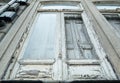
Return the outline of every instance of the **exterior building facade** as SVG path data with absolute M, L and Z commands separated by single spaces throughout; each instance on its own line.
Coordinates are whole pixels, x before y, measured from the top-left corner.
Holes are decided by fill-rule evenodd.
M 11 2 L 5 4 L 7 5 L 0 6 L 0 79 L 3 80 L 42 80 L 46 81 L 65 80 L 69 81 L 78 80 L 120 80 L 120 43 L 119 45 L 120 39 L 120 0 L 11 0 Z

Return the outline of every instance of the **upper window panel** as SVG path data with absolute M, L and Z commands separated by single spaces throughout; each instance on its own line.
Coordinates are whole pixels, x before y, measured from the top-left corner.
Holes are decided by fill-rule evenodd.
M 56 13 L 38 13 L 38 14 L 34 23 L 33 24 L 34 29 L 33 30 L 31 33 L 29 40 L 27 43 L 26 49 L 23 56 L 23 59 L 38 60 L 39 58 L 40 60 L 47 59 L 53 59 L 55 55 L 55 42 L 56 44 L 55 40 L 56 42 L 55 34 L 57 18 L 55 17 L 57 17 Z
M 44 4 L 43 2 L 41 8 L 44 9 L 80 9 L 79 3 L 77 2 L 45 2 Z
M 100 9 L 110 9 L 114 10 L 115 9 L 120 8 L 120 3 L 118 2 L 110 2 L 100 1 L 102 2 L 97 1 L 99 2 L 94 2 L 97 8 Z

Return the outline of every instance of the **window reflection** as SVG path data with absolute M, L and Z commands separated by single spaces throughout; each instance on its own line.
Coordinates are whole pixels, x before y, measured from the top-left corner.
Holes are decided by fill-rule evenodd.
M 34 22 L 33 27 L 34 28 L 30 38 L 23 57 L 25 59 L 49 59 L 54 58 L 55 46 L 55 36 L 56 20 L 56 14 L 44 13 L 40 14 L 38 14 L 37 18 L 36 16 L 36 21 Z

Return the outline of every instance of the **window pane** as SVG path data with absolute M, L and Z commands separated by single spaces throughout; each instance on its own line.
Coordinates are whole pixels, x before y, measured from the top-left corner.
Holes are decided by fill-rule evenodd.
M 65 17 L 65 21 L 66 35 L 66 39 L 67 51 L 67 55 L 68 59 L 79 59 L 77 60 L 82 59 L 96 59 L 97 57 L 94 52 L 93 49 L 92 44 L 91 44 L 87 33 L 83 22 L 81 17 L 77 17 L 76 14 L 74 18 L 74 14 L 72 17 Z
M 111 29 L 115 29 L 116 32 L 115 32 L 120 38 L 120 16 L 117 14 L 103 14 L 105 17 L 114 28 Z
M 45 3 L 42 5 L 42 9 L 79 9 L 79 4 L 74 2 L 71 4 L 72 3 L 63 2 L 65 3 L 61 2 L 55 2 L 57 3 L 53 2 L 55 3 Z
M 116 2 L 107 2 L 103 1 L 99 2 L 100 1 L 94 3 L 98 9 L 113 9 L 120 8 L 120 4 Z
M 120 6 L 97 6 L 98 9 L 113 9 L 120 8 Z
M 38 14 L 37 18 L 36 16 L 36 21 L 34 22 L 33 27 L 34 28 L 29 40 L 28 44 L 25 51 L 23 58 L 26 59 L 49 59 L 54 58 L 55 52 L 54 54 L 55 50 L 55 36 L 56 20 L 56 14 L 44 13 L 40 14 Z

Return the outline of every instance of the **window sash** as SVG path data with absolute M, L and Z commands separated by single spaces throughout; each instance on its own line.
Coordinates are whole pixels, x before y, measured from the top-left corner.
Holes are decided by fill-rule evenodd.
M 55 13 L 38 13 L 37 17 L 35 18 L 37 19 L 33 24 L 33 28 L 34 28 L 31 33 L 31 37 L 30 35 L 29 39 L 27 43 L 27 46 L 24 48 L 26 48 L 22 57 L 22 59 L 32 59 L 37 60 L 41 59 L 39 60 L 46 59 L 54 59 L 55 57 L 55 49 L 56 39 L 56 35 L 55 37 L 56 32 L 55 29 L 56 31 L 57 21 L 57 14 Z M 52 27 L 49 27 L 50 26 Z

